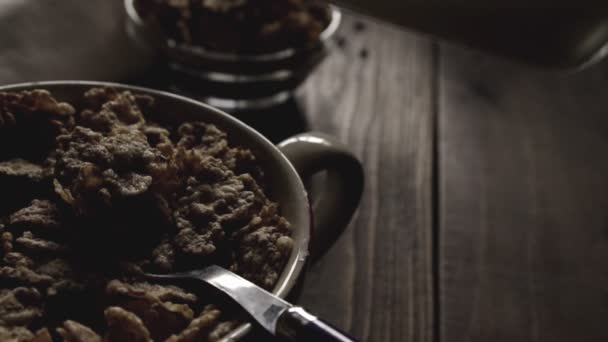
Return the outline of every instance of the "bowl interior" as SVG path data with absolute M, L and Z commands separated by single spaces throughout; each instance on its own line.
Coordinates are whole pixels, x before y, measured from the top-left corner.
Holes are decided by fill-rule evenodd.
M 267 53 L 255 54 L 239 54 L 209 50 L 201 46 L 192 45 L 180 43 L 169 37 L 166 41 L 167 48 L 171 49 L 175 49 L 195 55 L 204 58 L 217 61 L 230 62 L 274 62 L 290 58 L 304 50 L 307 50 L 311 47 L 293 48 L 289 48 Z M 330 17 L 330 21 L 325 28 L 320 34 L 318 42 L 323 44 L 335 33 L 339 26 L 341 21 L 341 11 L 335 6 L 328 3 L 327 8 Z M 137 11 L 135 4 L 135 0 L 124 0 L 125 10 L 129 19 L 136 25 L 141 27 L 150 26 L 142 18 Z M 163 31 L 159 28 L 155 26 L 154 30 L 157 34 Z
M 292 224 L 292 236 L 294 240 L 294 248 L 279 279 L 272 292 L 281 297 L 285 297 L 293 287 L 304 265 L 308 252 L 308 246 L 310 235 L 310 210 L 305 189 L 295 170 L 289 162 L 273 144 L 253 129 L 236 119 L 216 109 L 196 101 L 169 93 L 143 88 L 111 83 L 74 81 L 57 81 L 55 82 L 42 82 L 22 84 L 0 87 L 0 91 L 16 91 L 40 88 L 49 90 L 58 100 L 69 102 L 77 107 L 82 100 L 83 93 L 92 87 L 109 86 L 142 94 L 148 94 L 155 98 L 155 110 L 147 117 L 158 123 L 174 125 L 187 121 L 199 120 L 214 124 L 228 133 L 230 143 L 246 147 L 251 149 L 262 166 L 268 185 L 267 193 L 270 199 L 279 203 L 282 215 Z M 239 338 L 249 330 L 249 324 L 245 324 L 229 334 L 229 338 Z

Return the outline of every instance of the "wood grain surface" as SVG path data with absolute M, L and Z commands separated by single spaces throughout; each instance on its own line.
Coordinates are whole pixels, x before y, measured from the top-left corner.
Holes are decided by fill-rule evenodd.
M 432 107 L 433 77 L 432 48 L 430 40 L 372 22 L 367 22 L 363 31 L 355 31 L 355 19 L 347 16 L 338 35 L 338 41 L 345 40 L 306 83 L 298 99 L 312 129 L 333 134 L 348 145 L 363 161 L 367 179 L 364 196 L 357 215 L 337 245 L 307 274 L 300 303 L 366 341 L 429 341 L 433 340 L 432 267 Z
M 606 322 L 608 315 L 608 275 L 606 264 L 608 257 L 608 160 L 605 155 L 608 150 L 608 66 L 604 63 L 582 72 L 543 72 L 512 64 L 458 48 L 443 46 L 439 65 L 440 85 L 439 119 L 440 221 L 440 341 L 608 341 Z
M 346 11 L 339 31 L 331 42 L 330 54 L 299 90 L 295 99 L 273 109 L 235 115 L 261 132 L 275 143 L 294 134 L 310 130 L 328 133 L 348 145 L 363 163 L 366 179 L 363 198 L 352 222 L 332 249 L 317 264 L 310 267 L 296 299 L 306 308 L 365 341 L 434 341 L 433 236 L 433 146 L 434 104 L 436 79 L 432 40 Z M 261 340 L 266 336 L 257 330 L 248 341 Z M 322 178 L 314 185 L 322 186 Z

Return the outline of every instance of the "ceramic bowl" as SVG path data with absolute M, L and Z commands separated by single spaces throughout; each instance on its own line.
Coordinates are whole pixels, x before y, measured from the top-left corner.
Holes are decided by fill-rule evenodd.
M 229 134 L 229 142 L 250 148 L 264 171 L 267 183 L 267 194 L 271 200 L 279 203 L 281 214 L 291 223 L 293 230 L 294 248 L 272 293 L 284 298 L 296 284 L 303 272 L 307 260 L 318 258 L 334 243 L 350 220 L 359 203 L 363 186 L 363 172 L 360 162 L 344 146 L 331 137 L 318 133 L 304 133 L 288 139 L 276 146 L 255 130 L 231 116 L 219 110 L 197 101 L 170 93 L 137 87 L 112 83 L 81 81 L 53 81 L 48 82 L 27 83 L 0 87 L 0 91 L 13 91 L 30 90 L 40 88 L 49 90 L 59 101 L 69 102 L 77 108 L 83 97 L 83 93 L 92 87 L 110 86 L 114 88 L 152 96 L 155 100 L 154 109 L 145 115 L 158 123 L 175 125 L 187 121 L 199 120 L 214 124 Z M 325 190 L 314 200 L 315 206 L 311 208 L 309 199 L 301 178 L 306 178 L 320 171 L 327 171 Z M 246 335 L 251 328 L 250 323 L 245 323 L 227 335 L 226 340 L 237 340 Z

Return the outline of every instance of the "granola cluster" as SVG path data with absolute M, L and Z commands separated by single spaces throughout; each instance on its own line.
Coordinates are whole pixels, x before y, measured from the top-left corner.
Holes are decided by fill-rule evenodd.
M 148 283 L 141 278 L 141 272 L 172 272 L 218 264 L 230 269 L 268 289 L 273 287 L 292 249 L 289 223 L 280 215 L 277 205 L 265 196 L 263 184 L 264 175 L 250 150 L 230 145 L 227 134 L 211 124 L 193 121 L 169 129 L 147 121 L 144 114 L 154 108 L 153 98 L 107 88 L 93 88 L 84 94 L 79 107 L 57 101 L 45 90 L 0 93 L 0 273 L 0 340 L 5 341 L 188 341 L 217 340 L 236 327 L 239 319 L 221 309 L 213 295 L 196 290 Z
M 328 6 L 324 1 L 316 0 L 137 0 L 134 4 L 144 19 L 158 22 L 167 34 L 178 41 L 201 46 L 217 51 L 243 53 L 255 53 L 272 52 L 292 47 L 302 47 L 314 43 L 329 22 Z

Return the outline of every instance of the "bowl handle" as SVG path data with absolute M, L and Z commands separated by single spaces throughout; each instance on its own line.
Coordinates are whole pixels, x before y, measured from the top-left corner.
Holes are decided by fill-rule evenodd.
M 321 171 L 327 171 L 326 183 L 317 199 L 313 201 L 313 230 L 311 240 L 310 255 L 313 263 L 324 255 L 335 242 L 347 226 L 359 203 L 362 194 L 364 182 L 363 168 L 357 158 L 342 144 L 334 138 L 321 133 L 312 132 L 297 135 L 281 142 L 278 146 L 298 172 L 301 178 L 305 179 Z

